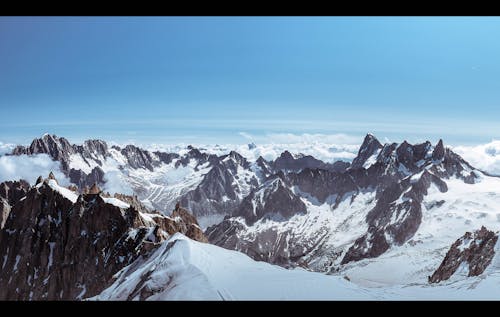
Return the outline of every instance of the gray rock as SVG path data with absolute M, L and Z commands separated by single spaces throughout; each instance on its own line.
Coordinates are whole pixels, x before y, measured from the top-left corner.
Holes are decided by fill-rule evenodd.
M 101 196 L 96 194 L 80 195 L 74 204 L 44 182 L 39 188 L 31 188 L 24 199 L 14 205 L 4 227 L 0 232 L 0 258 L 4 259 L 0 277 L 0 300 L 73 300 L 93 296 L 99 293 L 112 282 L 114 274 L 140 256 L 146 255 L 153 250 L 169 235 L 179 231 L 196 240 L 207 241 L 193 218 L 184 210 L 177 211 L 175 220 L 158 214 L 154 215 L 152 222 L 141 217 L 139 210 L 146 211 L 144 206 L 136 208 L 139 203 L 134 197 L 119 196 L 119 198 L 131 204 L 130 208 L 124 209 L 105 203 Z
M 481 229 L 474 232 L 467 232 L 460 238 L 453 243 L 439 267 L 429 278 L 429 283 L 438 283 L 441 281 L 449 279 L 457 270 L 463 262 L 468 266 L 468 276 L 477 276 L 483 273 L 485 269 L 489 266 L 495 254 L 494 247 L 498 239 L 498 234 L 488 230 L 483 225 Z

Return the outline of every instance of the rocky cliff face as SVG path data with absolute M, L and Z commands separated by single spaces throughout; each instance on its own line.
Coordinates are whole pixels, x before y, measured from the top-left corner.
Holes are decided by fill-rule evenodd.
M 379 150 L 382 148 L 382 144 L 371 134 L 367 134 L 360 148 L 356 157 L 351 164 L 351 168 L 361 168 L 372 156 L 377 155 Z
M 243 201 L 237 210 L 235 211 L 234 216 L 244 218 L 247 224 L 251 225 L 263 217 L 267 217 L 275 219 L 286 219 L 298 213 L 305 213 L 307 209 L 305 205 L 301 200 L 299 196 L 295 195 L 286 183 L 285 185 L 284 175 L 281 173 L 270 179 L 260 187 L 252 191 Z
M 340 161 L 335 162 L 332 164 L 328 163 L 324 163 L 323 161 L 316 159 L 313 156 L 300 154 L 294 156 L 288 151 L 284 151 L 272 164 L 272 168 L 274 172 L 280 171 L 289 172 L 299 172 L 304 169 L 317 169 L 315 168 L 321 169 L 339 172 L 345 171 L 350 165 L 349 163 Z
M 30 187 L 30 186 L 24 179 L 19 181 L 9 181 L 0 183 L 0 229 L 3 227 L 9 215 L 12 206 L 19 202 L 26 194 Z
M 123 181 L 129 184 L 140 199 L 145 200 L 157 209 L 168 212 L 174 208 L 175 203 L 179 201 L 196 215 L 203 216 L 233 214 L 247 195 L 266 181 L 266 178 L 280 171 L 289 172 L 299 172 L 305 169 L 318 169 L 339 172 L 345 171 L 351 164 L 343 162 L 326 163 L 309 156 L 284 152 L 274 161 L 266 161 L 261 157 L 255 162 L 250 162 L 238 153 L 234 151 L 222 156 L 205 153 L 192 146 L 187 146 L 187 152 L 180 154 L 157 151 L 151 152 L 130 144 L 122 148 L 115 146 L 109 147 L 103 140 L 87 140 L 81 145 L 72 145 L 64 138 L 46 134 L 27 147 L 18 146 L 11 155 L 30 155 L 43 153 L 60 162 L 63 173 L 69 178 L 70 182 L 81 188 L 89 187 L 96 183 L 102 187 L 107 180 L 106 173 L 113 171 L 123 175 Z
M 350 167 L 343 171 L 336 171 L 320 168 L 307 168 L 297 171 L 267 176 L 269 180 L 277 177 L 283 180 L 283 191 L 277 207 L 286 218 L 296 215 L 293 224 L 273 220 L 267 221 L 264 216 L 278 199 L 271 195 L 257 195 L 253 192 L 244 199 L 237 212 L 218 225 L 210 228 L 206 231 L 209 241 L 223 247 L 242 251 L 259 260 L 265 259 L 273 263 L 289 266 L 305 265 L 317 270 L 330 270 L 333 266 L 380 256 L 392 246 L 402 245 L 414 236 L 422 221 L 422 204 L 431 187 L 444 194 L 449 190 L 445 180 L 454 178 L 470 185 L 479 179 L 480 173 L 449 149 L 445 148 L 441 139 L 434 148 L 430 142 L 412 145 L 405 141 L 400 144 L 395 143 L 382 145 L 373 135 L 367 135 Z M 292 161 L 293 157 L 290 153 L 284 153 L 279 161 Z M 308 227 L 317 234 L 305 233 L 303 227 Z M 353 240 L 344 240 L 344 235 L 353 236 Z M 339 237 L 339 232 L 345 232 L 343 236 Z M 261 211 L 258 206 L 264 206 Z M 303 214 L 304 206 L 307 212 Z
M 179 207 L 175 218 L 166 217 L 158 213 L 149 211 L 133 197 L 118 195 L 112 199 L 96 193 L 79 195 L 58 185 L 56 180 L 48 178 L 30 189 L 23 198 L 13 205 L 4 226 L 0 231 L 0 256 L 2 268 L 0 272 L 0 300 L 71 300 L 96 295 L 110 283 L 114 274 L 138 257 L 151 251 L 162 241 L 178 231 L 198 241 L 207 241 L 193 216 Z
M 391 245 L 401 245 L 410 239 L 416 232 L 421 222 L 422 214 L 422 209 L 421 205 L 426 194 L 431 184 L 435 184 L 441 192 L 447 192 L 447 187 L 446 183 L 426 170 L 424 170 L 420 177 L 415 177 L 413 183 L 411 178 L 407 178 L 386 188 L 381 193 L 376 205 L 367 215 L 366 220 L 368 224 L 368 230 L 366 234 L 356 240 L 344 257 L 341 264 L 368 258 L 376 257 L 384 253 Z
M 494 248 L 498 238 L 498 233 L 487 230 L 484 226 L 474 232 L 467 232 L 460 238 L 453 243 L 439 267 L 429 278 L 429 283 L 438 283 L 441 281 L 448 280 L 463 265 L 468 276 L 477 276 L 483 273 L 491 262 L 495 254 Z

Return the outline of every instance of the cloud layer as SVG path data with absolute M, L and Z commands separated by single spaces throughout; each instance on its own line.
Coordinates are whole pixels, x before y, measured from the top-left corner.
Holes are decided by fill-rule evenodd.
M 0 156 L 0 182 L 14 180 L 24 179 L 33 185 L 38 176 L 47 177 L 50 172 L 52 171 L 59 183 L 64 186 L 69 185 L 69 181 L 61 171 L 59 162 L 53 161 L 47 154 L 39 154 L 37 155 L 29 156 L 25 155 L 19 156 Z
M 313 156 L 326 162 L 332 162 L 338 160 L 351 161 L 356 155 L 360 145 L 363 140 L 362 136 L 353 136 L 342 134 L 307 134 L 275 133 L 262 136 L 253 135 L 245 132 L 240 132 L 239 135 L 242 136 L 246 143 L 254 143 L 255 148 L 249 148 L 248 144 L 224 144 L 214 145 L 194 144 L 192 145 L 206 152 L 221 155 L 229 153 L 233 149 L 251 161 L 255 161 L 260 155 L 267 160 L 274 160 L 283 152 L 287 150 L 295 154 L 300 153 Z M 159 150 L 183 154 L 186 150 L 187 144 L 178 144 L 173 146 L 157 144 L 143 145 L 141 147 L 151 150 Z
M 6 153 L 10 153 L 15 147 L 15 145 L 13 144 L 0 142 L 0 156 L 6 154 Z
M 105 173 L 104 178 L 105 184 L 103 188 L 103 192 L 108 192 L 112 195 L 118 193 L 129 195 L 133 195 L 134 193 L 131 187 L 128 182 L 124 179 L 125 175 L 121 172 L 117 170 L 118 171 L 109 171 Z
M 489 143 L 475 146 L 459 146 L 453 147 L 453 151 L 454 151 L 460 155 L 473 166 L 480 169 L 495 175 L 500 175 L 500 140 L 495 140 Z

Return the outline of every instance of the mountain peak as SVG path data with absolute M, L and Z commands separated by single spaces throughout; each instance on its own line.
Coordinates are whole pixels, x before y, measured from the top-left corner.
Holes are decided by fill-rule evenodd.
M 88 193 L 91 194 L 99 194 L 101 191 L 99 187 L 96 183 L 94 183 L 91 188 L 90 188 Z
M 432 154 L 432 158 L 435 160 L 440 160 L 444 158 L 445 151 L 442 139 L 440 139 L 435 147 L 433 152 Z
M 48 179 L 51 180 L 55 180 L 57 182 L 56 178 L 55 177 L 55 176 L 52 171 L 51 171 L 48 176 Z
M 363 144 L 369 144 L 375 142 L 375 143 L 380 145 L 380 148 L 382 145 L 374 135 L 370 133 L 367 133 L 364 139 Z
M 37 185 L 43 182 L 43 178 L 41 175 L 36 179 L 35 184 L 36 185 Z
M 293 155 L 287 150 L 285 150 L 285 151 L 281 153 L 280 158 L 285 159 L 294 159 Z
M 383 147 L 376 137 L 369 133 L 365 137 L 363 142 L 359 149 L 358 154 L 351 164 L 352 168 L 358 168 L 362 167 L 365 162 L 377 151 Z

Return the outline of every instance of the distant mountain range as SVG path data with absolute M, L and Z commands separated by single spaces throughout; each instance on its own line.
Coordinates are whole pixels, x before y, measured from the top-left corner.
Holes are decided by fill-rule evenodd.
M 145 150 L 133 145 L 109 147 L 103 140 L 87 140 L 81 145 L 70 144 L 65 138 L 47 134 L 25 146 L 18 146 L 8 155 L 17 156 L 46 154 L 60 163 L 61 171 L 73 185 L 68 187 L 60 186 L 53 175 L 30 184 L 31 180 L 14 180 L 0 184 L 1 213 L 0 254 L 3 264 L 0 276 L 0 299 L 80 299 L 94 296 L 98 299 L 156 299 L 176 297 L 163 286 L 155 289 L 161 278 L 138 280 L 131 289 L 124 276 L 139 272 L 144 277 L 146 265 L 172 262 L 172 257 L 157 252 L 186 252 L 165 244 L 174 242 L 188 249 L 194 247 L 174 234 L 181 233 L 193 239 L 244 253 L 251 258 L 292 269 L 297 268 L 341 276 L 360 287 L 439 284 L 462 275 L 479 276 L 496 267 L 496 244 L 500 227 L 500 179 L 472 166 L 440 141 L 436 144 L 380 143 L 374 135 L 367 134 L 352 162 L 324 162 L 312 156 L 285 151 L 274 160 L 258 159 L 251 161 L 234 151 L 219 156 L 190 146 L 178 153 Z M 117 179 L 132 189 L 133 195 L 109 194 L 105 189 Z M 209 295 L 224 298 L 231 295 L 206 291 Z M 251 259 L 240 262 L 251 266 Z M 366 291 L 354 288 L 358 294 Z

